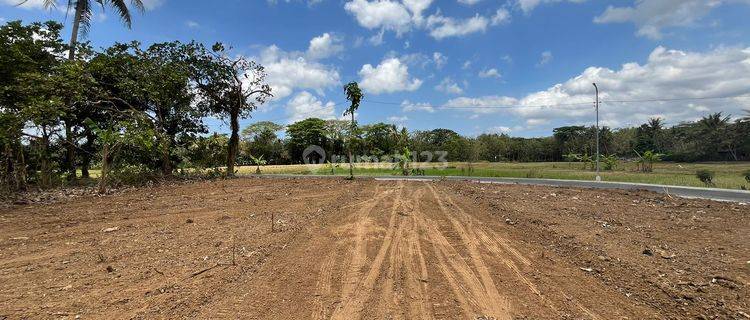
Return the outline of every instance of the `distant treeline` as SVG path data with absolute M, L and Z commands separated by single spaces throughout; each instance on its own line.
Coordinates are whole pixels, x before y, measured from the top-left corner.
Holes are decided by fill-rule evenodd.
M 404 148 L 408 148 L 415 156 L 425 151 L 446 151 L 448 161 L 516 161 L 520 162 L 563 161 L 574 155 L 596 155 L 595 137 L 596 127 L 570 126 L 555 128 L 552 136 L 537 138 L 512 137 L 506 134 L 483 134 L 476 137 L 466 137 L 448 129 L 436 129 L 428 131 L 409 131 L 391 124 L 376 123 L 357 126 L 354 144 L 354 155 L 385 156 L 402 153 Z M 717 112 L 695 122 L 686 122 L 670 128 L 664 127 L 662 119 L 652 119 L 639 127 L 613 130 L 607 127 L 600 128 L 600 147 L 602 155 L 612 155 L 622 158 L 637 158 L 648 150 L 662 155 L 662 159 L 670 161 L 692 162 L 699 161 L 733 161 L 750 160 L 750 122 L 748 118 L 732 122 L 729 117 Z M 262 156 L 271 164 L 301 163 L 303 150 L 310 145 L 318 145 L 324 148 L 328 154 L 346 155 L 346 142 L 349 136 L 350 125 L 347 121 L 310 118 L 285 127 L 271 122 L 259 122 L 244 129 L 243 136 L 241 162 L 250 162 L 249 155 Z M 202 144 L 221 146 L 222 135 L 198 138 Z M 278 133 L 286 129 L 285 139 L 280 139 Z M 207 150 L 206 155 L 214 153 Z
M 272 95 L 271 88 L 266 84 L 264 68 L 254 62 L 230 56 L 220 43 L 209 49 L 198 43 L 166 42 L 143 48 L 139 43 L 117 44 L 99 51 L 84 43 L 76 43 L 74 59 L 67 57 L 70 48 L 60 37 L 61 25 L 55 22 L 24 24 L 16 20 L 0 26 L 0 191 L 24 189 L 29 183 L 44 187 L 89 177 L 92 167 L 103 173 L 168 176 L 188 168 L 228 168 L 231 175 L 234 164 L 290 164 L 303 162 L 302 153 L 310 145 L 322 146 L 329 155 L 346 155 L 350 144 L 354 155 L 378 157 L 404 153 L 406 147 L 423 162 L 423 151 L 446 151 L 448 161 L 561 161 L 572 155 L 593 155 L 595 151 L 595 130 L 589 127 L 575 126 L 556 128 L 552 137 L 521 138 L 500 134 L 484 134 L 477 137 L 466 137 L 448 129 L 412 131 L 387 123 L 364 124 L 353 127 L 349 121 L 308 119 L 285 126 L 270 122 L 255 123 L 242 130 L 238 120 L 246 117 Z M 602 154 L 633 159 L 647 150 L 662 154 L 665 160 L 684 161 L 745 160 L 750 157 L 750 121 L 746 118 L 735 121 L 717 112 L 698 121 L 665 128 L 661 119 L 653 119 L 640 127 L 612 130 L 606 127 L 601 130 Z M 207 116 L 224 119 L 230 124 L 231 134 L 210 134 L 203 121 Z

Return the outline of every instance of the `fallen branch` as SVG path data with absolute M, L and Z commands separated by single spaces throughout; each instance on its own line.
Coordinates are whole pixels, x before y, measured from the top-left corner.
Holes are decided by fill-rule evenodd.
M 189 278 L 192 278 L 197 276 L 214 269 L 221 266 L 225 267 L 229 266 L 233 266 L 232 264 L 220 263 L 216 263 L 216 264 L 212 266 L 195 272 L 191 274 Z

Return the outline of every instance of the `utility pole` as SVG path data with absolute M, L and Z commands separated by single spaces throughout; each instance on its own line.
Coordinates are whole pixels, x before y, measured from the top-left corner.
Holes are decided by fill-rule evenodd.
M 599 90 L 597 85 L 594 82 L 593 84 L 596 94 L 595 98 L 596 120 L 596 181 L 601 181 L 600 170 L 600 143 L 599 138 L 600 140 L 599 113 Z

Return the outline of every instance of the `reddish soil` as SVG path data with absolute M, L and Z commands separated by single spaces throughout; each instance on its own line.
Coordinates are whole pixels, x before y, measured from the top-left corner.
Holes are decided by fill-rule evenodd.
M 113 196 L 80 198 L 55 204 L 18 206 L 0 211 L 0 319 L 43 318 L 83 318 L 150 319 L 154 318 L 395 319 L 676 319 L 687 318 L 746 319 L 750 313 L 750 207 L 738 204 L 671 198 L 653 193 L 446 182 L 347 181 L 328 179 L 243 179 L 137 189 Z

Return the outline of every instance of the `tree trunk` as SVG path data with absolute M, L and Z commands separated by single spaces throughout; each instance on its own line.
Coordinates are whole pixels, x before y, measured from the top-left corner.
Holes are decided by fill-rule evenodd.
M 75 54 L 76 48 L 78 41 L 78 37 L 80 30 L 80 26 L 83 14 L 83 0 L 76 0 L 75 11 L 75 18 L 74 16 L 72 31 L 69 46 L 70 44 L 68 59 L 71 60 L 75 60 Z
M 27 187 L 26 166 L 24 153 L 23 146 L 20 141 L 17 141 L 17 163 L 14 169 L 16 177 L 16 183 L 18 190 L 26 191 Z
M 64 122 L 65 126 L 65 131 L 66 139 L 65 137 L 66 145 L 66 167 L 68 174 L 67 180 L 74 181 L 76 178 L 76 166 L 75 161 L 76 157 L 75 153 L 76 151 L 74 137 L 73 139 L 72 126 L 73 126 L 70 119 L 66 119 Z
M 14 160 L 12 150 L 10 144 L 4 144 L 3 157 L 4 165 L 1 184 L 6 189 L 1 191 L 9 192 L 16 187 L 14 181 Z
M 234 176 L 236 157 L 237 157 L 239 142 L 239 109 L 233 109 L 230 113 L 230 120 L 231 136 L 228 144 L 227 167 L 227 176 L 231 177 Z
M 352 110 L 351 115 L 351 124 L 350 135 L 348 152 L 350 168 L 350 179 L 354 179 L 353 168 L 353 159 L 352 152 L 353 142 L 355 131 L 354 113 Z
M 171 176 L 173 171 L 170 156 L 171 139 L 168 137 L 163 137 L 161 145 L 161 149 L 162 175 L 167 176 Z
M 48 148 L 49 141 L 49 137 L 47 133 L 43 133 L 42 137 L 41 146 L 40 145 L 41 151 L 41 184 L 40 182 L 41 187 L 46 188 L 50 186 L 51 182 L 51 168 L 49 163 Z
M 109 144 L 105 143 L 102 148 L 102 164 L 100 178 L 98 188 L 98 194 L 102 194 L 106 193 L 107 184 L 107 180 L 109 172 L 110 161 L 109 158 L 110 148 Z
M 86 129 L 85 132 L 87 141 L 84 147 L 84 151 L 82 154 L 82 164 L 81 168 L 82 174 L 82 178 L 86 179 L 90 179 L 89 167 L 90 169 L 92 154 L 95 152 L 94 147 L 95 134 L 89 129 Z

